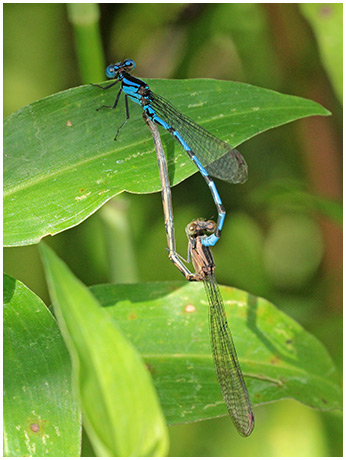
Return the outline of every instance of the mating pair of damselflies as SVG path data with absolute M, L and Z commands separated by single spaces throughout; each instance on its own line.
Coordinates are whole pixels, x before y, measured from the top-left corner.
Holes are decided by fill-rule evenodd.
M 152 92 L 145 82 L 132 76 L 129 72 L 136 66 L 133 60 L 127 59 L 122 62 L 110 65 L 106 68 L 106 76 L 116 80 L 105 87 L 94 85 L 107 90 L 121 81 L 121 87 L 112 106 L 105 105 L 99 108 L 116 108 L 122 91 L 125 95 L 126 119 L 118 129 L 115 138 L 129 118 L 128 98 L 137 103 L 143 108 L 145 119 L 152 133 L 158 160 L 161 181 L 166 233 L 169 249 L 169 257 L 189 281 L 203 281 L 209 302 L 210 312 L 209 322 L 213 356 L 220 387 L 229 413 L 240 434 L 247 436 L 251 434 L 254 424 L 254 419 L 244 378 L 241 371 L 231 333 L 228 324 L 222 299 L 214 274 L 215 265 L 210 248 L 219 240 L 225 217 L 225 210 L 211 176 L 233 183 L 244 183 L 247 178 L 247 165 L 240 153 L 176 110 L 167 100 Z M 175 250 L 174 229 L 170 187 L 165 156 L 163 151 L 159 133 L 154 123 L 164 128 L 177 140 L 200 171 L 211 191 L 218 213 L 217 223 L 212 221 L 196 220 L 187 226 L 186 231 L 189 240 L 188 253 L 197 272 L 191 273 Z
M 118 129 L 115 138 L 116 139 L 120 129 L 124 126 L 129 118 L 128 98 L 140 105 L 148 118 L 169 132 L 180 144 L 190 158 L 196 165 L 210 188 L 218 213 L 217 225 L 213 234 L 205 238 L 203 245 L 212 246 L 219 240 L 225 217 L 225 210 L 214 182 L 210 176 L 232 183 L 244 183 L 247 179 L 247 165 L 240 153 L 229 145 L 213 135 L 177 110 L 167 100 L 153 92 L 145 82 L 129 74 L 135 67 L 135 62 L 129 58 L 121 62 L 109 65 L 106 70 L 106 76 L 116 80 L 104 87 L 95 85 L 105 90 L 110 88 L 120 82 L 121 86 L 113 105 L 100 107 L 116 109 L 120 96 L 124 91 L 125 99 L 126 119 Z

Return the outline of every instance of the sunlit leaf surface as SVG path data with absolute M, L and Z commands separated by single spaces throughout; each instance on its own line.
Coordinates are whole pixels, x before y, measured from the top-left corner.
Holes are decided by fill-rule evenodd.
M 102 285 L 93 287 L 92 291 L 120 328 L 140 352 L 152 374 L 168 423 L 184 423 L 227 414 L 215 373 L 210 348 L 208 326 L 208 305 L 202 283 L 168 282 L 127 285 Z M 297 323 L 264 299 L 230 287 L 220 287 L 241 366 L 245 377 L 251 401 L 255 405 L 286 398 L 292 398 L 317 409 L 328 410 L 341 407 L 341 389 L 333 362 L 323 345 Z

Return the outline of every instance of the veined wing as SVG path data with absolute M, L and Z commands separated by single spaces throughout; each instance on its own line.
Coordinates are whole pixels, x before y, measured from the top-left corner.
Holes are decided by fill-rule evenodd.
M 250 403 L 247 389 L 238 359 L 234 344 L 228 324 L 222 299 L 217 283 L 213 274 L 209 274 L 204 283 L 210 307 L 210 331 L 213 356 L 217 374 L 223 397 L 232 420 L 240 434 L 244 436 L 249 436 L 253 430 L 254 426 L 254 417 Z
M 246 181 L 248 176 L 248 170 L 246 162 L 240 153 L 235 149 L 209 132 L 189 118 L 178 111 L 169 101 L 157 94 L 151 92 L 149 99 L 153 108 L 159 117 L 178 131 L 210 175 L 228 182 L 235 183 L 242 183 Z

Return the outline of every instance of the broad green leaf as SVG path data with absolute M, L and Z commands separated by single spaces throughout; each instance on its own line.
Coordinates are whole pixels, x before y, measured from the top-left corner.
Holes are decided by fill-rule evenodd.
M 208 326 L 208 305 L 202 283 L 168 282 L 127 285 L 105 285 L 95 286 L 90 289 L 127 337 L 139 350 L 151 373 L 168 423 L 185 423 L 227 414 L 216 377 L 210 349 Z M 241 366 L 245 377 L 252 405 L 262 404 L 285 398 L 292 398 L 316 409 L 329 410 L 342 407 L 342 393 L 334 365 L 327 351 L 320 342 L 297 323 L 264 299 L 230 287 L 220 287 Z
M 112 197 L 125 190 L 134 193 L 148 193 L 161 190 L 156 158 L 150 133 L 141 116 L 142 110 L 137 104 L 130 104 L 131 118 L 121 131 L 116 143 L 113 139 L 117 129 L 126 118 L 122 99 L 117 110 L 103 110 L 96 112 L 96 107 L 113 103 L 117 89 L 106 92 L 91 86 L 83 86 L 59 93 L 23 108 L 6 119 L 4 129 L 4 244 L 10 246 L 34 244 L 47 235 L 53 235 L 80 223 Z M 259 133 L 297 119 L 313 115 L 329 115 L 328 111 L 315 102 L 240 83 L 212 80 L 147 80 L 153 90 L 166 96 L 177 108 L 234 147 Z M 195 172 L 196 168 L 167 132 L 163 132 L 162 138 L 167 158 L 171 184 L 176 184 Z
M 63 262 L 45 245 L 41 245 L 41 251 L 49 288 L 58 321 L 72 358 L 74 380 L 81 398 L 83 413 L 83 422 L 96 453 L 100 456 L 108 457 L 121 456 L 164 456 L 167 452 L 168 443 L 165 421 L 149 373 L 135 349 L 121 333 L 114 322 L 87 288 L 74 276 Z
M 301 3 L 299 6 L 302 12 L 314 31 L 319 48 L 321 59 L 328 74 L 335 91 L 342 104 L 343 80 L 343 3 Z
M 4 413 L 4 455 L 12 457 L 76 457 L 80 455 L 81 434 L 80 409 L 73 394 L 71 383 L 71 365 L 68 353 L 55 320 L 42 301 L 21 282 L 5 274 L 4 281 L 4 395 L 3 403 Z

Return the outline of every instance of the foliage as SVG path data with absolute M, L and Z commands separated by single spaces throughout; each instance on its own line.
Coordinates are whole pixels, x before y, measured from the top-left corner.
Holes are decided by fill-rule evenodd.
M 140 455 L 166 455 L 167 447 L 166 431 L 159 404 L 168 423 L 215 418 L 207 422 L 171 429 L 171 455 L 276 456 L 341 456 L 341 416 L 321 412 L 340 407 L 341 392 L 333 360 L 341 368 L 340 293 L 341 218 L 339 153 L 341 117 L 340 98 L 341 69 L 339 65 L 341 5 L 331 4 L 328 10 L 316 5 L 266 4 L 101 4 L 72 5 L 56 4 L 7 4 L 4 8 L 4 106 L 7 117 L 4 130 L 4 241 L 13 248 L 5 249 L 5 268 L 13 277 L 5 276 L 4 366 L 5 370 L 5 454 L 11 456 L 79 456 L 81 405 L 83 413 L 82 455 Z M 124 119 L 124 110 L 96 112 L 95 107 L 114 101 L 115 94 L 79 84 L 101 81 L 103 64 L 125 57 L 136 59 L 136 73 L 181 110 L 234 147 L 248 139 L 240 148 L 249 165 L 249 183 L 234 187 L 222 183 L 217 185 L 228 213 L 221 241 L 215 248 L 216 275 L 221 284 L 238 286 L 244 290 L 220 286 L 257 419 L 255 431 L 247 441 L 229 435 L 229 418 L 214 419 L 225 412 L 212 367 L 207 330 L 207 305 L 201 285 L 181 282 L 180 274 L 168 262 L 159 193 L 160 185 L 150 135 L 141 118 L 140 107 L 130 106 L 131 118 L 115 143 L 113 134 Z M 173 190 L 177 244 L 186 247 L 182 229 L 195 216 L 211 217 L 215 211 L 206 186 L 191 164 L 166 132 L 162 134 Z M 48 233 L 57 235 L 46 240 L 85 284 L 103 283 L 88 290 L 46 245 L 41 250 L 57 323 L 41 299 L 50 304 L 35 244 Z M 259 404 L 290 397 L 320 411 L 289 402 L 263 406 Z M 133 193 L 116 199 L 110 199 L 125 190 Z M 64 337 L 73 363 L 73 380 Z M 101 41 L 106 45 L 107 60 L 102 55 Z M 195 306 L 194 313 L 187 314 L 186 305 Z M 332 117 L 307 117 L 333 113 Z M 153 80 L 146 77 L 164 77 L 168 80 Z M 133 433 L 125 427 L 137 426 Z
M 161 190 L 156 169 L 156 158 L 148 130 L 138 114 L 135 121 L 122 130 L 116 143 L 112 138 L 115 127 L 120 126 L 124 115 L 121 110 L 99 113 L 94 109 L 104 104 L 107 97 L 100 89 L 89 86 L 68 90 L 23 108 L 8 118 L 4 124 L 5 136 L 4 142 L 5 156 L 4 183 L 5 215 L 4 244 L 10 246 L 26 245 L 39 242 L 41 238 L 49 234 L 53 235 L 81 222 L 112 197 L 125 190 L 134 193 L 147 193 Z M 238 83 L 203 80 L 187 80 L 179 82 L 171 81 L 148 82 L 155 91 L 166 95 L 172 103 L 221 137 L 225 137 L 230 126 L 235 133 L 227 133 L 232 139 L 226 139 L 235 146 L 261 132 L 296 119 L 311 115 L 326 115 L 330 113 L 314 102 Z M 181 153 L 181 149 L 175 149 L 166 134 L 163 138 L 170 156 L 171 184 L 175 185 L 197 169 Z M 189 98 L 192 91 L 195 97 Z
M 4 386 L 6 394 L 4 398 L 4 427 L 5 435 L 4 452 L 6 456 L 59 456 L 78 456 L 81 435 L 80 418 L 80 408 L 77 400 L 73 394 L 71 380 L 71 366 L 68 353 L 55 319 L 40 299 L 19 281 L 4 275 Z
M 342 56 L 343 52 L 340 38 L 342 31 L 343 20 L 342 22 L 343 6 L 341 3 L 335 3 L 333 4 L 300 4 L 300 8 L 307 19 L 311 24 L 316 36 L 319 46 L 322 59 L 326 70 L 330 74 L 331 81 L 341 102 L 342 100 L 342 91 L 343 87 L 342 76 Z

